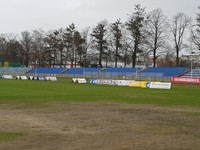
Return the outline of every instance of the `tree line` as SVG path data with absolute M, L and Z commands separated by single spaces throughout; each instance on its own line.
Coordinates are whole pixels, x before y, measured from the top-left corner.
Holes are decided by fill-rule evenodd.
M 145 7 L 143 7 L 138 3 L 134 8 L 134 12 L 128 16 L 127 22 L 123 22 L 119 19 L 112 23 L 109 23 L 105 20 L 99 22 L 96 26 L 91 29 L 88 27 L 79 32 L 74 23 L 65 28 L 62 28 L 46 32 L 41 29 L 37 30 L 20 32 L 22 33 L 20 35 L 12 34 L 0 34 L 0 58 L 2 67 L 5 61 L 16 62 L 20 62 L 23 66 L 27 66 L 56 67 L 58 66 L 63 67 L 70 65 L 70 67 L 77 67 L 78 63 L 81 67 L 96 66 L 102 67 L 104 65 L 109 67 L 109 62 L 114 62 L 114 67 L 119 67 L 119 62 L 122 62 L 123 66 L 121 67 L 125 67 L 130 64 L 134 67 L 142 62 L 146 64 L 152 61 L 153 67 L 157 66 L 159 61 L 168 66 L 181 66 L 185 65 L 181 57 L 185 53 L 192 53 L 193 50 L 200 51 L 200 10 L 196 15 L 195 23 L 193 23 L 192 19 L 184 13 L 180 12 L 176 14 L 170 19 L 165 15 L 161 9 L 156 9 L 147 13 Z

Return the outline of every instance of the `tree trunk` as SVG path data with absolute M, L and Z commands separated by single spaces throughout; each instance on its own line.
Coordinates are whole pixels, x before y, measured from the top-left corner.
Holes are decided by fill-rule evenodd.
M 156 67 L 156 50 L 154 48 L 153 52 L 154 50 L 153 55 L 154 55 L 153 58 L 153 67 Z
M 99 66 L 102 67 L 102 59 L 103 47 L 101 43 L 100 47 L 100 51 L 99 62 Z
M 135 51 L 132 55 L 132 67 L 133 69 L 136 65 L 136 53 Z
M 77 50 L 75 53 L 75 69 L 77 66 Z
M 100 51 L 99 62 L 99 66 L 102 67 L 102 53 Z
M 179 59 L 179 50 L 177 48 L 176 55 L 176 66 L 179 67 L 180 66 Z
M 117 68 L 118 56 L 118 46 L 116 46 L 116 52 L 115 56 L 116 54 L 115 59 L 115 68 Z
M 26 60 L 26 67 L 30 66 L 29 65 L 29 55 L 27 53 Z
M 124 69 L 126 67 L 127 63 L 127 49 L 125 49 L 124 62 Z
M 60 59 L 60 67 L 62 67 L 63 63 L 63 50 L 61 50 Z

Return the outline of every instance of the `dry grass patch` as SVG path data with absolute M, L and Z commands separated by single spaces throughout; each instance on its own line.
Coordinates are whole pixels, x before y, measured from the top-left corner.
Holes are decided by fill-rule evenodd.
M 164 107 L 151 105 L 133 104 L 109 103 L 95 102 L 97 103 L 84 103 L 48 102 L 45 107 L 23 107 L 23 104 L 5 103 L 0 106 L 0 128 L 2 132 L 0 132 L 0 139 L 8 137 L 7 139 L 0 143 L 0 147 L 5 150 L 41 150 L 56 150 L 54 149 L 64 150 L 68 149 L 73 150 L 108 150 L 134 150 L 132 149 L 141 150 L 145 149 L 152 150 L 196 150 L 200 148 L 200 130 L 199 126 L 200 122 L 200 108 L 196 107 Z M 27 136 L 23 136 L 25 132 Z

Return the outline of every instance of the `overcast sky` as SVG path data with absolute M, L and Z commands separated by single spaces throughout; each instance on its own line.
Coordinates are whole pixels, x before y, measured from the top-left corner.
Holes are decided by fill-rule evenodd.
M 134 13 L 134 5 L 139 4 L 143 5 L 141 7 L 146 7 L 146 11 L 148 12 L 158 8 L 160 8 L 163 10 L 164 14 L 170 17 L 174 15 L 178 12 L 183 12 L 194 19 L 198 10 L 198 6 L 200 6 L 200 0 L 0 0 L 0 33 L 19 33 L 26 30 L 30 31 L 34 29 L 38 29 L 41 28 L 46 31 L 53 29 L 57 29 L 63 27 L 67 27 L 70 23 L 75 23 L 76 27 L 80 30 L 87 26 L 93 27 L 99 22 L 105 19 L 107 19 L 109 23 L 116 21 L 120 17 L 124 23 L 128 18 L 128 14 Z

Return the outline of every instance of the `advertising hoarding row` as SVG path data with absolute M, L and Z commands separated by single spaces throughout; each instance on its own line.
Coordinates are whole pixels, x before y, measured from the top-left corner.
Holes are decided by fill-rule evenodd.
M 90 84 L 94 84 L 107 85 L 115 85 L 122 86 L 137 87 L 144 88 L 159 89 L 171 89 L 171 83 L 155 82 L 142 81 L 128 80 L 120 80 L 98 79 L 91 79 L 90 82 Z
M 37 80 L 52 81 L 57 81 L 57 77 L 49 77 L 35 76 L 16 76 L 16 79 L 21 80 Z M 13 79 L 13 76 L 11 75 L 3 75 L 2 78 L 5 79 Z

